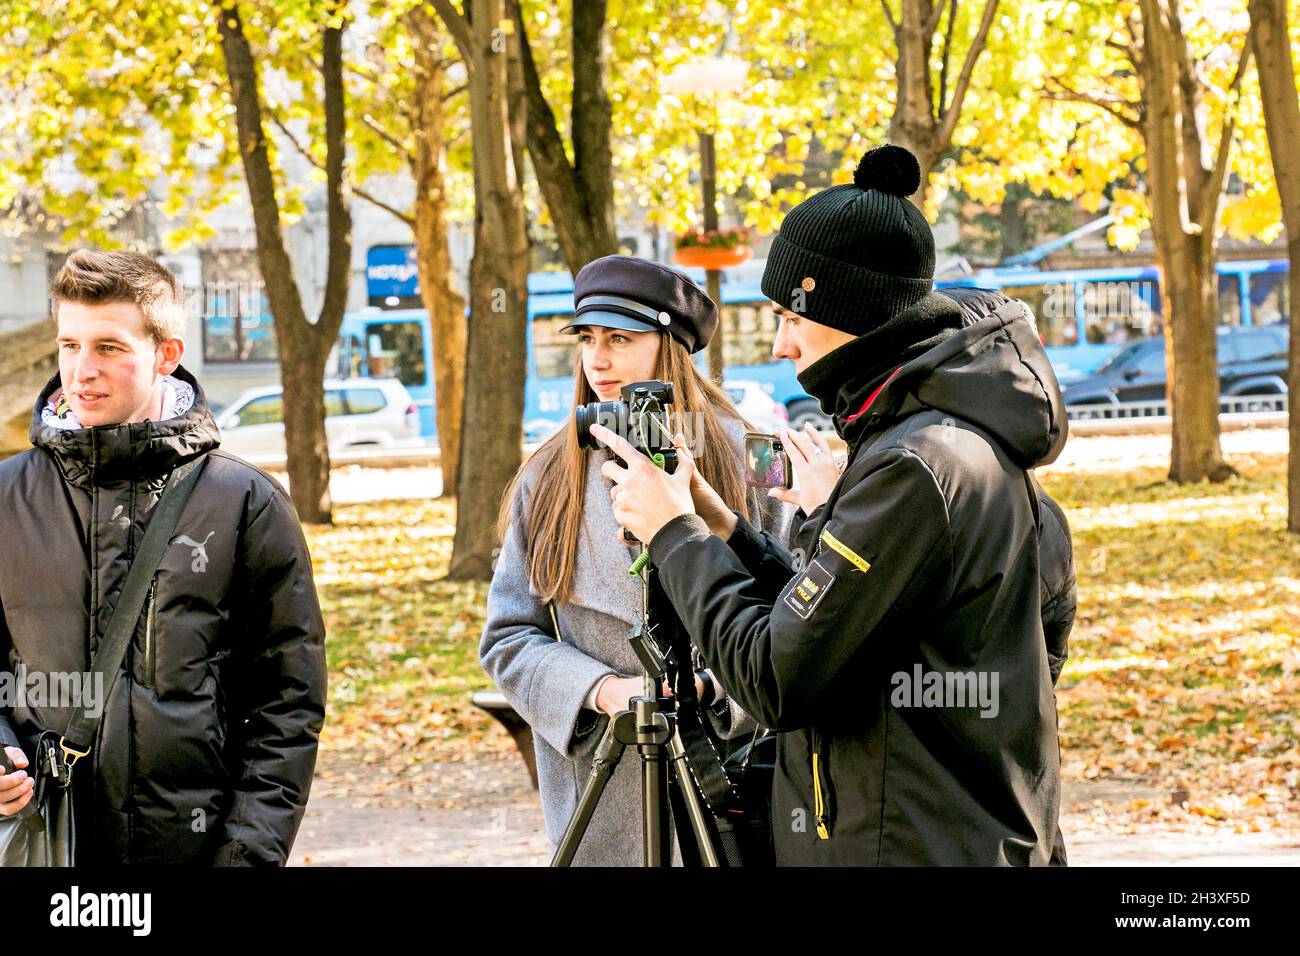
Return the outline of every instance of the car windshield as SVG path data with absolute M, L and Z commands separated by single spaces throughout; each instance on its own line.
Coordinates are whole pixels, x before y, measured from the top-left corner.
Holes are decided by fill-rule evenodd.
M 1097 369 L 1095 374 L 1101 375 L 1123 367 L 1131 361 L 1138 353 L 1143 343 L 1137 343 L 1122 349 L 1104 361 Z

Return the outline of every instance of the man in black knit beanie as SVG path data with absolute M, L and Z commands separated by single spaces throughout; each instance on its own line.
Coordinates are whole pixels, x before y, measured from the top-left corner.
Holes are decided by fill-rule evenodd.
M 724 507 L 697 479 L 687 451 L 673 476 L 660 471 L 610 432 L 599 433 L 629 465 L 607 462 L 605 474 L 620 484 L 614 511 L 621 524 L 648 545 L 664 592 L 726 691 L 759 722 L 780 731 L 771 816 L 778 864 L 1046 865 L 1052 860 L 1059 810 L 1059 763 L 1053 673 L 1040 610 L 1040 501 L 1029 469 L 1056 460 L 1068 434 L 1060 392 L 1027 307 L 1011 299 L 987 314 L 965 315 L 960 304 L 933 291 L 934 243 L 928 224 L 908 198 L 920 185 L 920 168 L 910 152 L 888 144 L 865 154 L 850 183 L 816 193 L 788 214 L 772 247 L 761 287 L 781 308 L 775 355 L 793 360 L 802 385 L 830 415 L 849 448 L 848 463 L 828 499 L 806 517 L 789 550 Z

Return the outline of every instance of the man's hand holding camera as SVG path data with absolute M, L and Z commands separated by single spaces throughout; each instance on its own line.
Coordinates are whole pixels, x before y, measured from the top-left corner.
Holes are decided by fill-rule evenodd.
M 647 544 L 668 522 L 681 515 L 695 513 L 692 491 L 692 478 L 696 470 L 682 436 L 678 435 L 674 442 L 678 452 L 678 465 L 674 473 L 670 475 L 658 467 L 626 440 L 602 425 L 592 424 L 590 432 L 628 464 L 624 467 L 611 460 L 602 465 L 602 475 L 616 484 L 611 491 L 615 516 L 620 525 L 642 542 Z

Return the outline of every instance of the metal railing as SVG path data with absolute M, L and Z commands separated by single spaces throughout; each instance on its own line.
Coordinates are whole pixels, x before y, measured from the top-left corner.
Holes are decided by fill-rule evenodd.
M 1147 418 L 1168 418 L 1168 403 L 1164 400 L 1110 404 L 1086 404 L 1067 406 L 1067 418 L 1072 421 L 1103 420 L 1129 420 Z M 1287 395 L 1220 396 L 1220 414 L 1251 414 L 1265 412 L 1286 412 L 1288 408 Z

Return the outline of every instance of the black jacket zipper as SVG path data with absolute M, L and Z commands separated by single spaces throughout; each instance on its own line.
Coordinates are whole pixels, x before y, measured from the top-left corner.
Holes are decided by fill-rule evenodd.
M 814 796 L 814 811 L 817 835 L 821 840 L 830 840 L 829 796 L 831 792 L 827 764 L 822 758 L 820 734 L 816 729 L 811 729 L 812 765 Z
M 144 685 L 152 688 L 154 681 L 156 646 L 156 578 L 150 584 L 146 605 L 145 642 Z

